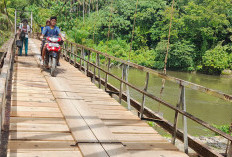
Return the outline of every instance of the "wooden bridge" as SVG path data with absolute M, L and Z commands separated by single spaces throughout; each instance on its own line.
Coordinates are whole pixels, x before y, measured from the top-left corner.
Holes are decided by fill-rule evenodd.
M 9 45 L 1 73 L 1 86 L 0 90 L 1 94 L 1 123 L 5 125 L 2 129 L 7 136 L 9 132 L 8 147 L 2 148 L 1 156 L 18 157 L 30 157 L 34 156 L 43 157 L 51 156 L 72 157 L 81 156 L 92 157 L 127 156 L 140 157 L 144 156 L 149 157 L 181 157 L 187 156 L 188 146 L 195 150 L 197 155 L 206 156 L 222 156 L 196 140 L 195 142 L 187 133 L 187 122 L 183 132 L 177 129 L 177 124 L 178 114 L 184 115 L 184 118 L 188 118 L 232 141 L 232 137 L 226 134 L 195 117 L 186 112 L 184 108 L 185 103 L 184 96 L 184 87 L 197 88 L 203 92 L 208 92 L 212 95 L 231 102 L 231 96 L 197 85 L 171 77 L 157 73 L 150 69 L 133 64 L 107 55 L 80 45 L 75 45 L 69 42 L 65 43 L 62 53 L 61 66 L 57 68 L 56 77 L 51 77 L 49 73 L 45 70 L 41 70 L 39 63 L 39 49 L 41 41 L 34 39 L 29 39 L 29 56 L 18 56 L 14 54 L 14 40 L 12 39 Z M 180 81 L 182 86 L 181 103 L 183 108 L 173 106 L 148 93 L 146 89 L 140 90 L 129 84 L 126 78 L 127 73 L 126 70 L 127 66 L 136 67 L 147 72 L 147 84 L 149 79 L 149 73 L 153 73 L 160 77 L 175 82 Z M 171 124 L 164 119 L 145 107 L 144 96 L 147 96 L 173 109 L 176 113 L 175 120 L 175 124 Z M 177 137 L 184 142 L 186 153 L 180 151 L 176 146 L 169 142 L 146 123 L 146 120 L 155 122 L 173 135 L 173 142 Z M 111 58 L 125 65 L 123 69 L 122 78 L 117 77 L 108 72 Z M 138 90 L 143 94 L 143 103 L 139 103 L 129 96 L 128 92 L 122 92 L 122 84 Z M 116 77 L 120 81 L 120 89 L 117 89 L 108 83 L 108 76 Z M 139 117 L 123 106 L 119 103 L 123 100 L 133 107 L 140 113 Z M 107 57 L 108 69 L 101 68 L 100 63 L 100 55 Z M 118 95 L 120 101 L 118 102 L 108 94 Z M 96 60 L 91 62 L 91 53 L 95 52 Z M 101 78 L 101 72 L 105 72 L 104 78 Z M 2 147 L 7 145 L 2 142 Z M 230 156 L 231 149 L 227 152 Z M 95 85 L 97 81 L 99 88 Z

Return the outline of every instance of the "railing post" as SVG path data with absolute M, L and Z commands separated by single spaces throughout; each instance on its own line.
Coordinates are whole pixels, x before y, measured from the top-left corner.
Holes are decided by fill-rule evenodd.
M 91 51 L 89 49 L 88 53 L 88 57 L 87 68 L 87 75 L 88 77 L 89 69 L 90 56 Z
M 188 137 L 187 128 L 187 120 L 186 116 L 183 115 L 183 125 L 184 141 L 184 150 L 187 155 L 188 153 L 188 139 L 187 135 Z M 183 111 L 187 112 L 186 111 L 186 107 L 185 94 L 185 88 L 182 84 L 181 87 L 181 89 L 180 100 L 178 104 L 177 103 L 177 108 L 180 108 L 181 107 Z M 178 114 L 179 114 L 177 110 L 175 113 L 174 126 L 174 130 L 173 134 L 172 143 L 175 144 L 176 136 L 177 128 L 178 118 Z
M 127 99 L 128 110 L 131 110 L 130 97 L 129 87 L 130 86 L 126 85 L 126 89 Z M 125 79 L 125 80 L 128 84 L 129 70 L 129 65 L 127 65 L 126 68 L 125 76 L 126 74 Z
M 142 102 L 142 103 L 140 111 L 140 117 L 142 120 L 143 116 L 145 102 L 145 96 L 143 93 Z M 146 78 L 144 90 L 146 92 L 148 87 L 149 79 L 149 74 L 147 71 L 146 76 Z
M 87 75 L 87 65 L 85 59 L 85 49 L 83 47 L 83 55 L 82 53 L 83 57 L 84 67 L 85 75 Z
M 73 52 L 74 54 L 74 67 L 76 67 L 76 64 L 77 60 L 76 62 L 77 58 L 77 54 L 78 48 L 79 47 L 75 46 L 75 51 Z
M 122 93 L 123 87 L 123 83 L 124 82 L 120 81 L 120 86 L 119 97 L 119 101 L 120 105 L 122 101 Z M 122 75 L 121 79 L 124 80 L 125 70 L 125 66 L 123 63 L 122 68 Z
M 230 141 L 230 144 L 228 150 L 227 157 L 232 157 L 232 141 Z
M 227 156 L 228 157 L 232 157 L 232 141 L 228 140 L 227 145 L 225 152 L 225 153 Z M 232 124 L 231 122 L 229 129 L 229 134 L 231 134 L 232 132 Z
M 188 140 L 187 125 L 187 120 L 186 116 L 183 115 L 183 124 L 184 138 L 184 150 L 187 155 L 188 153 Z M 182 103 L 182 110 L 186 112 L 186 108 L 185 93 L 185 88 L 186 87 L 182 86 L 182 93 L 183 93 L 181 98 L 183 99 L 181 99 Z
M 71 63 L 72 59 L 71 58 L 73 55 L 73 45 L 74 44 L 70 43 L 70 52 L 69 59 L 69 63 Z
M 108 76 L 108 74 L 106 72 L 105 81 L 105 92 L 107 90 Z M 107 71 L 108 73 L 110 69 L 110 60 L 111 62 L 110 58 L 108 58 L 107 69 Z
M 96 68 L 94 65 L 93 69 L 94 67 L 93 78 L 92 82 L 95 83 L 96 70 Z M 97 62 L 95 62 L 95 64 L 96 66 Z M 97 58 L 97 55 L 96 56 Z M 96 60 L 97 60 L 97 59 L 96 58 Z
M 99 70 L 100 66 L 100 57 L 98 53 L 97 55 L 97 60 L 98 72 L 99 86 L 100 89 L 101 87 L 101 81 L 100 68 Z
M 175 146 L 176 134 L 177 130 L 178 118 L 179 112 L 177 111 L 175 111 L 174 124 L 174 129 L 172 137 L 172 142 Z M 179 110 L 180 109 L 180 105 L 182 104 L 183 90 L 183 86 L 181 85 L 180 87 L 181 91 L 180 92 L 180 96 L 179 101 L 176 106 Z
M 80 60 L 79 65 L 79 69 L 81 72 L 82 64 L 82 58 L 83 54 L 82 56 L 83 52 L 83 46 L 81 49 Z
M 65 58 L 66 62 L 68 59 L 67 60 L 68 56 L 67 43 L 67 41 L 64 46 L 65 46 Z

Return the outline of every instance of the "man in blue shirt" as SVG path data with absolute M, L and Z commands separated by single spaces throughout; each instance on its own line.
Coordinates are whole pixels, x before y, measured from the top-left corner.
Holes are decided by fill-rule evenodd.
M 64 42 L 65 38 L 62 35 L 60 31 L 59 27 L 56 26 L 57 18 L 58 17 L 51 17 L 50 20 L 50 26 L 47 26 L 43 29 L 41 37 L 42 39 L 45 35 L 46 37 L 50 36 L 48 37 L 56 36 L 56 37 L 60 36 Z M 43 49 L 42 54 L 42 58 L 41 63 L 43 64 L 44 57 L 46 52 L 46 46 L 44 46 Z M 58 56 L 58 60 L 57 64 L 59 65 L 59 58 Z

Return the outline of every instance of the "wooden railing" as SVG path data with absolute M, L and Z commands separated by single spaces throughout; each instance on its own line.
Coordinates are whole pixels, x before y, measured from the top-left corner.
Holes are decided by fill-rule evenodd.
M 0 73 L 0 139 L 1 137 L 1 131 L 5 129 L 3 127 L 5 119 L 5 115 L 6 101 L 7 101 L 6 97 L 8 89 L 8 83 L 10 79 L 11 73 L 13 68 L 14 58 L 14 54 L 15 38 L 11 38 L 7 48 L 7 50 L 3 56 L 2 61 L 1 59 L 2 67 Z M 1 143 L 1 138 L 0 141 Z
M 63 44 L 62 55 L 64 59 L 68 61 L 80 70 L 85 72 L 87 76 L 92 78 L 92 82 L 97 81 L 100 89 L 103 85 L 106 92 L 116 94 L 119 98 L 119 103 L 123 100 L 128 103 L 128 109 L 132 106 L 138 111 L 139 117 L 143 120 L 147 120 L 156 122 L 160 126 L 173 135 L 172 141 L 174 145 L 177 138 L 184 142 L 184 148 L 186 153 L 188 153 L 188 146 L 194 150 L 200 155 L 205 156 L 222 156 L 210 149 L 206 146 L 193 139 L 187 132 L 187 118 L 192 120 L 204 127 L 225 138 L 232 143 L 232 136 L 225 133 L 214 127 L 208 123 L 192 115 L 186 111 L 185 90 L 186 87 L 194 90 L 208 94 L 226 101 L 230 103 L 232 102 L 232 96 L 216 90 L 211 89 L 183 80 L 158 72 L 152 69 L 147 68 L 115 57 L 88 47 L 67 41 Z M 179 85 L 181 90 L 180 93 L 180 99 L 179 103 L 175 106 L 171 104 L 148 92 L 147 92 L 150 73 L 161 78 L 175 83 Z M 174 124 L 172 124 L 145 106 L 145 97 L 148 97 L 156 101 L 170 109 L 175 111 Z M 144 89 L 142 90 L 128 82 L 128 67 L 132 67 L 140 70 L 146 72 L 146 76 L 145 85 Z M 112 61 L 120 63 L 122 66 L 122 76 L 118 77 L 110 72 L 110 65 Z M 129 87 L 142 94 L 142 102 L 140 103 L 134 99 L 130 97 Z M 108 76 L 112 77 L 120 82 L 120 90 L 110 84 L 108 81 Z M 183 117 L 183 132 L 177 128 L 178 116 L 180 113 Z M 108 62 L 104 69 L 100 66 L 101 59 Z M 127 87 L 126 92 L 123 92 L 123 84 Z M 104 73 L 104 78 L 101 77 L 101 73 Z M 35 33 L 34 37 L 38 37 L 39 35 Z

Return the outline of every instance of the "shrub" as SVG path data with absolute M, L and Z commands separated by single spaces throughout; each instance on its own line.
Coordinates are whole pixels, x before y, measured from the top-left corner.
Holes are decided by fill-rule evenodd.
M 228 50 L 228 46 L 221 46 L 221 44 L 219 44 L 213 49 L 206 51 L 206 52 L 203 57 L 203 71 L 210 74 L 221 74 L 221 73 L 224 69 L 229 68 L 231 60 L 230 58 L 231 58 L 227 51 Z

